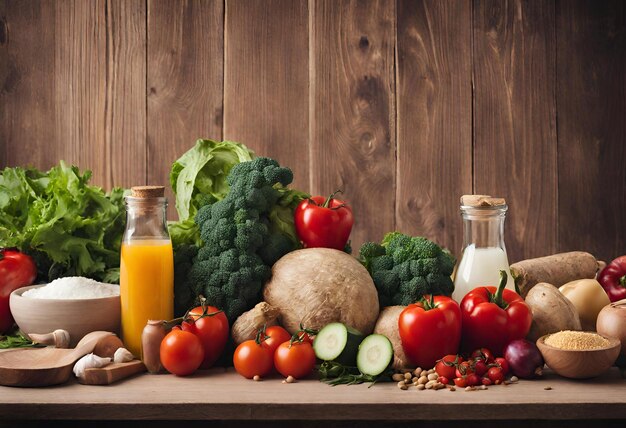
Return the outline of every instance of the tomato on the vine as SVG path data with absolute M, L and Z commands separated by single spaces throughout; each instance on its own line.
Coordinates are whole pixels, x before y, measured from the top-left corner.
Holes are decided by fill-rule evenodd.
M 508 363 L 504 357 L 499 357 L 495 359 L 495 364 L 496 364 L 501 368 L 504 375 L 508 374 L 510 369 Z
M 200 340 L 197 336 L 190 332 L 184 331 L 177 327 L 175 327 L 165 336 L 160 345 L 160 357 L 163 367 L 171 373 L 180 376 L 185 376 L 193 373 L 199 368 L 204 358 L 204 350 Z
M 278 347 L 283 343 L 291 339 L 291 335 L 287 331 L 287 330 L 280 326 L 271 326 L 266 328 L 264 333 L 262 333 L 261 338 L 270 349 L 273 356 Z
M 250 379 L 257 375 L 262 377 L 271 373 L 273 366 L 273 355 L 271 349 L 262 341 L 253 339 L 245 341 L 238 346 L 235 351 L 233 357 L 233 363 L 237 372 L 246 378 Z
M 472 360 L 481 360 L 488 364 L 489 364 L 494 362 L 494 356 L 492 352 L 488 349 L 486 348 L 480 348 L 472 352 L 471 357 Z
M 505 377 L 503 370 L 499 367 L 494 367 L 490 368 L 487 375 L 488 377 L 493 383 L 498 384 L 504 381 Z
M 200 368 L 204 369 L 208 369 L 215 363 L 222 353 L 228 339 L 229 333 L 229 324 L 226 315 L 216 307 L 210 306 L 199 306 L 189 311 L 188 320 L 183 321 L 182 328 L 184 331 L 188 331 L 194 334 L 199 338 L 204 350 L 204 359 Z
M 488 370 L 488 367 L 485 361 L 478 359 L 480 360 L 475 360 L 474 365 L 474 369 L 475 373 L 479 376 L 483 376 Z
M 474 370 L 469 361 L 464 361 L 456 366 L 455 376 L 458 378 L 469 375 L 474 373 Z
M 452 379 L 456 377 L 456 364 L 462 363 L 462 358 L 456 355 L 451 354 L 445 356 L 437 361 L 435 368 L 436 373 L 441 377 L 445 377 L 449 379 Z
M 316 359 L 314 351 L 310 342 L 286 341 L 277 348 L 274 357 L 274 364 L 278 372 L 286 377 L 291 376 L 298 379 L 308 376 L 313 370 Z

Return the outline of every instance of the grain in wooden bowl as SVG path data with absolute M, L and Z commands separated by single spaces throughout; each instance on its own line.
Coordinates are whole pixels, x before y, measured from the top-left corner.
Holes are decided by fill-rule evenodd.
M 547 366 L 561 376 L 576 379 L 582 379 L 596 377 L 607 371 L 615 363 L 620 351 L 621 344 L 618 339 L 606 337 L 593 332 L 563 331 L 557 333 L 545 335 L 539 338 L 536 343 L 543 356 Z

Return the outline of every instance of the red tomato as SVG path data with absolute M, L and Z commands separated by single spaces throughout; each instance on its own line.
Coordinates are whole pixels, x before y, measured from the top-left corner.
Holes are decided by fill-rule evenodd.
M 479 359 L 481 360 L 488 364 L 492 363 L 494 361 L 494 357 L 493 354 L 489 349 L 485 348 L 480 348 L 471 353 L 471 359 L 474 360 Z
M 262 340 L 259 344 L 254 340 L 247 340 L 239 345 L 236 349 L 233 356 L 233 363 L 237 372 L 246 378 L 250 379 L 257 375 L 263 377 L 271 373 L 273 366 L 273 357 L 271 349 Z
M 215 363 L 222 353 L 228 339 L 229 333 L 229 324 L 224 312 L 215 307 L 207 306 L 205 310 L 200 306 L 193 309 L 188 313 L 192 320 L 182 322 L 182 330 L 191 332 L 196 335 L 200 340 L 204 350 L 204 359 L 200 368 L 204 369 L 208 369 Z
M 492 381 L 487 377 L 486 376 L 481 379 L 481 383 L 486 386 L 488 386 L 492 385 Z
M 469 375 L 474 373 L 474 370 L 472 366 L 468 360 L 457 365 L 455 373 L 456 377 L 461 377 Z
M 484 360 L 475 360 L 474 367 L 474 371 L 478 376 L 482 376 L 488 371 L 488 367 Z
M 495 359 L 495 363 L 501 368 L 504 375 L 508 374 L 510 369 L 509 366 L 509 364 L 504 357 L 499 357 Z
M 489 369 L 488 373 L 488 377 L 493 383 L 498 384 L 504 381 L 505 377 L 504 373 L 500 367 L 493 367 Z
M 439 360 L 436 365 L 435 368 L 436 373 L 441 377 L 445 377 L 449 379 L 455 378 L 456 368 L 456 364 L 460 363 L 463 359 L 456 355 L 447 355 Z
M 32 284 L 36 278 L 37 274 L 37 269 L 33 259 L 29 256 L 16 250 L 6 249 L 0 249 L 0 334 L 8 332 L 14 324 L 14 320 L 10 311 L 9 300 L 10 293 L 21 287 L 27 286 Z
M 191 374 L 197 370 L 202 362 L 204 357 L 204 351 L 199 338 L 195 335 L 187 331 L 183 331 L 179 328 L 174 328 L 163 339 L 160 346 L 160 357 L 163 367 L 171 373 L 180 376 L 185 376 Z
M 455 385 L 458 387 L 464 388 L 468 386 L 467 379 L 465 376 L 464 377 L 460 377 L 456 378 L 453 380 Z
M 424 368 L 433 367 L 436 361 L 446 354 L 457 354 L 461 336 L 461 313 L 458 304 L 449 297 L 441 296 L 424 296 L 419 302 L 407 306 L 399 316 L 398 326 L 403 348 L 408 358 L 416 365 Z
M 466 376 L 467 385 L 470 386 L 475 386 L 481 384 L 481 378 L 477 375 L 474 373 L 473 373 Z
M 265 333 L 261 338 L 265 343 L 271 350 L 272 355 L 274 355 L 275 351 L 282 343 L 290 341 L 291 335 L 283 327 L 279 326 L 271 326 L 266 328 Z
M 297 379 L 303 378 L 309 375 L 313 370 L 316 360 L 315 353 L 310 343 L 306 342 L 297 342 L 291 343 L 288 341 L 281 344 L 277 349 L 274 355 L 274 364 L 278 372 L 286 377 L 291 376 Z
M 327 198 L 320 196 L 314 196 L 300 202 L 294 213 L 294 221 L 297 234 L 299 238 L 307 248 L 322 247 L 343 250 L 347 244 L 352 228 L 354 221 L 351 208 L 343 201 L 334 198 L 334 195 L 341 191 L 337 191 Z

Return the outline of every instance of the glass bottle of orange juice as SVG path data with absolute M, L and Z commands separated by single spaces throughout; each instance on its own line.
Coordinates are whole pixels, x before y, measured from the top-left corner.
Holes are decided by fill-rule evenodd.
M 126 196 L 127 220 L 121 248 L 120 285 L 122 338 L 128 350 L 138 357 L 141 356 L 141 334 L 148 320 L 169 320 L 173 318 L 173 282 L 174 278 L 173 267 L 173 250 L 166 223 L 166 210 L 167 204 L 163 186 L 140 186 L 131 188 L 131 196 Z

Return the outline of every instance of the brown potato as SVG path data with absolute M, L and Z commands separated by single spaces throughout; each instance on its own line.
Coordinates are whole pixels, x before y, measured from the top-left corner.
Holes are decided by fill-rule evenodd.
M 526 303 L 532 311 L 533 317 L 533 321 L 529 332 L 527 338 L 533 342 L 543 335 L 553 333 L 564 330 L 581 330 L 581 324 L 578 313 L 574 305 L 554 286 L 548 283 L 538 283 L 529 291 L 526 297 Z

